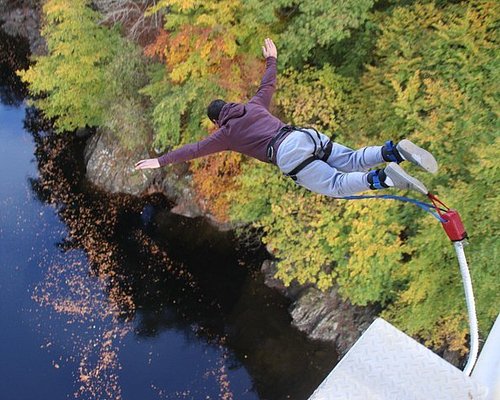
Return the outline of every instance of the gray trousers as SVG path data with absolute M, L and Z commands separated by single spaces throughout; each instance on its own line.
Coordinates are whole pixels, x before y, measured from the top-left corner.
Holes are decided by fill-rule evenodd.
M 384 162 L 381 151 L 382 146 L 375 146 L 365 147 L 358 150 L 353 150 L 340 144 L 333 142 L 332 151 L 326 162 L 319 160 L 313 161 L 298 173 L 296 183 L 314 192 L 333 197 L 349 196 L 369 189 L 366 171 Z M 311 156 L 314 150 L 314 145 L 309 135 L 298 131 L 294 131 L 288 135 L 278 148 L 276 159 L 277 164 L 282 172 L 288 173 L 304 160 Z M 309 130 L 317 145 L 326 145 L 329 139 L 326 135 L 320 133 L 319 139 L 315 131 Z

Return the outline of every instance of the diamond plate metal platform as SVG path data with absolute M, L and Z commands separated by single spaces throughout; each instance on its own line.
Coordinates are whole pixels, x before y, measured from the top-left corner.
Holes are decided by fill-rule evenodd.
M 309 400 L 486 400 L 488 390 L 478 382 L 382 319 L 377 318 L 312 395 Z

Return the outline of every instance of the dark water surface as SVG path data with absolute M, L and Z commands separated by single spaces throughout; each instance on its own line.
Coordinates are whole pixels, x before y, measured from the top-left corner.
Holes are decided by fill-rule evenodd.
M 266 255 L 262 248 L 240 244 L 232 232 L 219 232 L 202 219 L 189 219 L 168 212 L 170 205 L 159 195 L 139 199 L 128 196 L 101 193 L 84 180 L 81 157 L 84 140 L 65 135 L 54 135 L 35 110 L 23 103 L 25 92 L 12 75 L 13 61 L 5 62 L 2 57 L 0 99 L 0 399 L 7 399 L 226 399 L 306 399 L 336 362 L 332 346 L 310 340 L 290 326 L 287 300 L 264 285 L 257 270 Z M 22 42 L 13 40 L 1 33 L 3 56 L 10 49 L 23 49 Z M 17 55 L 17 68 L 27 61 Z

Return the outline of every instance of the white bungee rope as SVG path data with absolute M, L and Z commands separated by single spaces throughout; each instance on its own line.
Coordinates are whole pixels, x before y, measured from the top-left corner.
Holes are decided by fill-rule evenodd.
M 438 215 L 441 219 L 441 223 L 446 233 L 453 244 L 459 264 L 465 295 L 468 315 L 470 342 L 468 359 L 463 371 L 466 375 L 470 376 L 478 357 L 479 343 L 479 337 L 478 326 L 475 303 L 470 273 L 464 250 L 464 246 L 466 243 L 467 235 L 459 214 L 457 210 L 452 210 L 434 195 L 428 192 L 428 197 L 432 202 Z
M 463 371 L 466 375 L 470 376 L 478 357 L 479 341 L 479 336 L 477 318 L 476 313 L 475 302 L 470 274 L 464 250 L 465 240 L 453 242 L 460 268 L 465 295 L 468 313 L 470 336 L 470 347 L 468 359 Z

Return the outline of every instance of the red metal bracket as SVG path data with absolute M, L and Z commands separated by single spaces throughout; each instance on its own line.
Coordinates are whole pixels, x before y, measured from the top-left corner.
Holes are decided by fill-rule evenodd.
M 457 241 L 461 241 L 467 238 L 467 232 L 466 232 L 460 216 L 457 210 L 449 209 L 444 213 L 440 215 L 447 221 L 442 223 L 443 228 L 450 239 L 453 242 Z
M 467 238 L 468 236 L 461 219 L 459 212 L 446 206 L 445 204 L 434 195 L 428 192 L 428 196 L 432 202 L 436 210 L 443 220 L 442 225 L 446 233 L 451 241 L 454 242 L 461 241 Z M 439 204 L 445 207 L 444 209 L 439 206 Z

